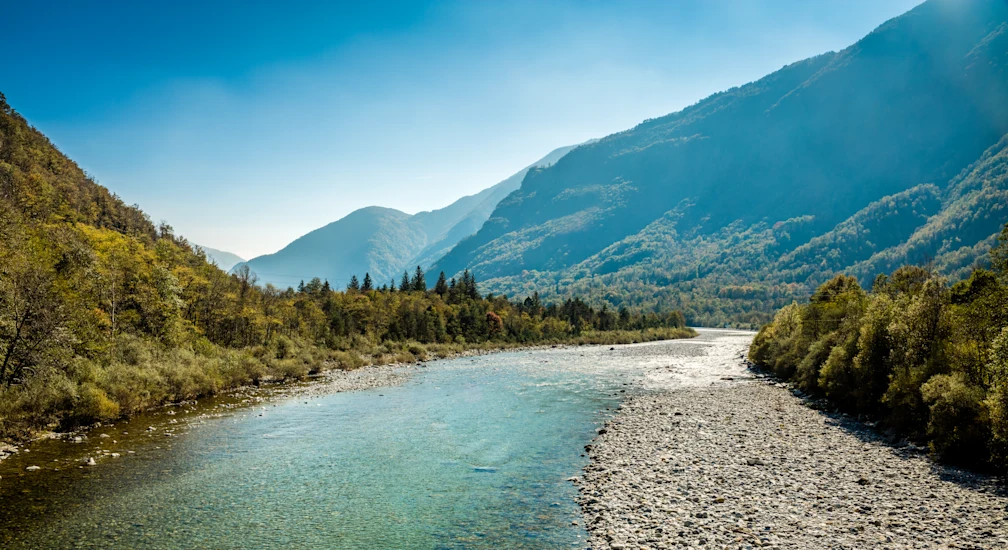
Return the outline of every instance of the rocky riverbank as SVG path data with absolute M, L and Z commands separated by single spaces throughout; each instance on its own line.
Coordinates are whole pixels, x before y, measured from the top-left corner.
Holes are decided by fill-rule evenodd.
M 170 404 L 140 415 L 136 418 L 103 426 L 99 425 L 65 433 L 45 432 L 33 441 L 22 446 L 0 443 L 0 462 L 19 453 L 30 452 L 31 447 L 51 441 L 83 442 L 95 437 L 108 437 L 109 432 L 121 432 L 121 428 L 131 425 L 136 433 L 136 425 L 151 425 L 144 431 L 149 435 L 180 435 L 212 418 L 243 411 L 247 414 L 256 414 L 254 407 L 270 402 L 275 403 L 287 399 L 308 399 L 339 392 L 358 391 L 398 385 L 406 382 L 422 366 L 415 364 L 391 364 L 370 366 L 352 370 L 331 370 L 303 382 L 287 384 L 265 385 L 261 387 L 241 387 L 227 392 L 218 398 Z M 112 452 L 98 452 L 97 457 L 111 456 Z M 68 461 L 76 462 L 76 457 Z M 58 468 L 58 464 L 49 466 Z
M 625 402 L 614 419 L 605 426 L 589 451 L 591 462 L 580 481 L 581 502 L 593 548 L 664 548 L 680 546 L 719 548 L 1008 548 L 1008 495 L 996 479 L 934 464 L 918 447 L 889 445 L 865 424 L 812 409 L 783 386 L 748 375 L 739 355 L 740 336 L 727 336 L 697 342 L 701 356 L 657 368 L 647 389 Z M 717 378 L 702 375 L 703 369 L 717 371 Z

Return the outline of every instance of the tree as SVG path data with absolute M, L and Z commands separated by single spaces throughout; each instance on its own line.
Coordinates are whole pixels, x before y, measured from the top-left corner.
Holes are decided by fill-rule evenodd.
M 998 244 L 991 251 L 991 261 L 993 270 L 998 273 L 1000 277 L 1008 279 L 1008 222 L 1004 226 L 998 239 Z
M 416 268 L 415 274 L 410 282 L 413 291 L 426 292 L 427 287 L 425 279 L 425 275 L 423 271 L 419 265 Z
M 356 276 L 357 275 L 352 275 L 350 281 L 347 286 L 347 289 L 353 291 L 360 291 L 360 285 Z
M 407 292 L 411 290 L 412 286 L 408 274 L 405 270 L 398 289 L 402 292 Z
M 468 297 L 473 300 L 479 300 L 480 296 L 475 276 L 469 270 L 465 270 L 463 276 L 465 283 L 465 290 Z
M 368 272 L 366 272 L 361 289 L 363 292 L 367 292 L 373 290 L 373 282 Z
M 442 270 L 439 275 L 438 279 L 434 288 L 434 292 L 443 298 L 449 290 L 445 274 Z
M 486 313 L 487 334 L 488 338 L 492 339 L 500 335 L 503 329 L 503 322 L 499 315 L 492 311 Z
M 61 347 L 67 336 L 63 328 L 66 316 L 63 305 L 53 287 L 53 272 L 34 258 L 16 258 L 0 271 L 0 352 L 2 359 L 0 366 L 0 383 L 10 384 L 23 378 L 26 373 L 44 364 L 46 357 Z

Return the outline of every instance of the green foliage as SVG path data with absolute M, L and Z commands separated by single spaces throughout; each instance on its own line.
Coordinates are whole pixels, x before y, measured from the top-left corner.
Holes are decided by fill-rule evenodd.
M 998 245 L 992 249 L 992 267 L 997 274 L 1003 278 L 1008 278 L 1008 224 L 1002 230 L 998 238 Z
M 427 292 L 424 271 L 418 266 L 411 280 L 404 272 L 402 292 L 376 291 L 368 273 L 362 286 L 354 276 L 346 292 L 337 292 L 317 277 L 285 291 L 267 283 L 263 288 L 249 264 L 241 264 L 229 275 L 208 262 L 205 251 L 176 236 L 167 224 L 155 228 L 136 207 L 127 206 L 101 188 L 4 103 L 0 107 L 0 437 L 24 437 L 42 427 L 68 427 L 132 414 L 161 404 L 200 397 L 244 385 L 301 378 L 331 368 L 356 368 L 365 364 L 417 360 L 471 349 L 574 340 L 582 329 L 601 341 L 609 332 L 664 328 L 687 336 L 682 315 L 629 314 L 621 323 L 611 324 L 608 313 L 585 306 L 544 308 L 536 299 L 512 303 L 503 297 L 481 297 L 474 277 L 468 272 L 449 288 L 441 276 L 437 292 Z
M 697 104 L 574 149 L 550 168 L 529 171 L 520 189 L 503 201 L 476 235 L 461 242 L 433 267 L 451 275 L 469 267 L 492 292 L 523 295 L 536 291 L 553 302 L 579 295 L 595 306 L 681 309 L 691 325 L 757 327 L 771 320 L 774 311 L 806 296 L 837 273 L 853 275 L 866 287 L 877 273 L 933 260 L 934 269 L 952 280 L 964 279 L 988 251 L 1008 212 L 1008 71 L 1003 70 L 1008 3 L 984 0 L 964 3 L 949 11 L 942 1 L 930 1 L 886 23 L 849 48 L 791 64 L 755 82 L 708 97 Z
M 921 396 L 929 409 L 927 432 L 931 449 L 940 456 L 950 461 L 960 463 L 968 463 L 975 460 L 973 454 L 979 449 L 985 449 L 991 437 L 991 428 L 984 401 L 986 396 L 984 388 L 970 384 L 963 373 L 955 372 L 951 374 L 939 374 L 932 377 L 920 387 Z
M 1008 284 L 994 272 L 977 268 L 968 278 L 949 287 L 945 279 L 920 267 L 902 267 L 889 276 L 877 277 L 871 293 L 865 293 L 853 278 L 839 276 L 819 287 L 806 305 L 793 304 L 781 309 L 771 323 L 761 328 L 750 350 L 750 359 L 809 391 L 827 396 L 837 407 L 850 413 L 876 416 L 885 428 L 928 443 L 934 454 L 949 462 L 1008 470 Z

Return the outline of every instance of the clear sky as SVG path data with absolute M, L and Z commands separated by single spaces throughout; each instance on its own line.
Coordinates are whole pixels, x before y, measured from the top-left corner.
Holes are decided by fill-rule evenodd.
M 0 88 L 8 102 L 94 177 L 130 203 L 138 203 L 155 221 L 166 220 L 193 242 L 251 257 L 277 250 L 295 238 L 363 206 L 376 204 L 413 212 L 437 208 L 496 183 L 553 149 L 629 128 L 642 120 L 676 111 L 715 92 L 754 80 L 793 61 L 849 45 L 883 22 L 912 8 L 919 0 L 874 0 L 540 1 L 384 3 L 174 2 L 74 2 L 15 2 L 5 7 Z

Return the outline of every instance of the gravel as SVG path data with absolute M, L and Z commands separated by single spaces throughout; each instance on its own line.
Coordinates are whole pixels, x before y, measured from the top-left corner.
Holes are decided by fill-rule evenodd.
M 668 365 L 656 367 L 641 391 L 627 400 L 589 448 L 590 463 L 579 481 L 580 501 L 593 548 L 666 548 L 679 546 L 725 548 L 1008 548 L 1008 495 L 997 479 L 932 463 L 919 447 L 889 445 L 868 426 L 849 418 L 814 410 L 784 385 L 748 374 L 742 358 L 752 333 L 706 332 L 693 344 L 703 351 L 698 357 L 672 357 Z
M 382 387 L 401 385 L 411 378 L 419 367 L 406 364 L 391 364 L 393 365 L 367 366 L 352 370 L 333 370 L 315 378 L 308 384 L 293 386 L 277 390 L 273 398 L 290 396 L 303 397 L 319 396 L 333 393 L 351 391 L 358 391 Z

